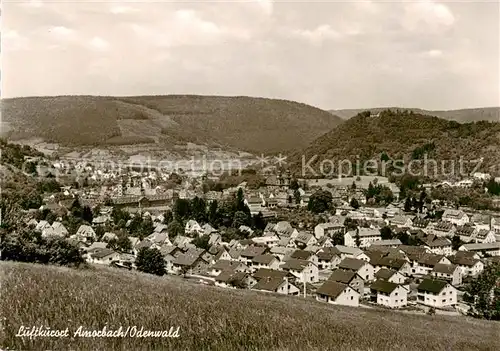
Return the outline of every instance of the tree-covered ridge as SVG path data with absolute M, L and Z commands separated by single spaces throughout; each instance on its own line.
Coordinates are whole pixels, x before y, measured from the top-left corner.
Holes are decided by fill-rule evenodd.
M 317 139 L 301 152 L 294 154 L 292 160 L 295 166 L 301 166 L 303 154 L 306 162 L 317 154 L 318 156 L 311 164 L 317 166 L 324 159 L 334 160 L 351 159 L 354 163 L 357 159 L 364 161 L 371 159 L 380 161 L 393 160 L 405 160 L 422 159 L 424 155 L 437 161 L 446 160 L 459 160 L 461 156 L 466 160 L 475 160 L 483 157 L 481 170 L 487 170 L 500 164 L 500 123 L 489 122 L 483 121 L 463 124 L 434 117 L 405 111 L 392 111 L 388 110 L 372 116 L 370 111 L 366 111 L 347 121 Z

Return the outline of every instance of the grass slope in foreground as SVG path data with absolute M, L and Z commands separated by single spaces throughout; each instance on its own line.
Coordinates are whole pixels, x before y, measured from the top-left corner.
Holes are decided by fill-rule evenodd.
M 421 316 L 385 311 L 334 306 L 300 298 L 282 297 L 256 292 L 229 290 L 193 284 L 173 277 L 156 277 L 137 273 L 101 268 L 81 270 L 16 263 L 1 263 L 2 281 L 1 310 L 5 319 L 1 338 L 3 348 L 26 350 L 53 349 L 102 350 L 125 349 L 129 350 L 158 349 L 193 350 L 451 350 L 492 350 L 500 348 L 499 338 L 500 324 L 463 318 Z M 135 325 L 152 331 L 180 326 L 180 338 L 149 339 L 129 338 L 51 338 L 23 339 L 14 337 L 20 326 L 42 325 L 74 331 L 81 325 L 88 329 L 115 328 Z

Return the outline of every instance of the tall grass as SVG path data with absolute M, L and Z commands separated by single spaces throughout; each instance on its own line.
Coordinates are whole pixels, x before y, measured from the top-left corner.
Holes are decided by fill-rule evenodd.
M 409 315 L 395 312 L 333 306 L 297 297 L 281 297 L 269 294 L 196 285 L 173 277 L 156 277 L 139 273 L 103 268 L 83 270 L 17 263 L 1 263 L 1 311 L 4 318 L 0 336 L 2 348 L 25 350 L 155 350 L 163 349 L 182 350 L 490 350 L 499 349 L 500 323 L 449 317 Z M 69 328 L 71 334 L 80 326 L 89 329 L 96 329 L 135 326 L 150 330 L 163 330 L 180 326 L 179 338 L 21 338 L 15 336 L 21 325 L 28 327 L 43 325 L 56 329 Z

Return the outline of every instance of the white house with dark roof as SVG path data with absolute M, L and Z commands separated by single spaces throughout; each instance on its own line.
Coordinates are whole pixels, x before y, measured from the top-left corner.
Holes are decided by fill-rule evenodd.
M 360 293 L 355 290 L 351 287 L 349 285 L 329 280 L 324 282 L 322 286 L 316 291 L 316 297 L 317 301 L 326 302 L 328 303 L 342 305 L 358 307 L 359 305 Z
M 370 290 L 372 295 L 372 300 L 378 304 L 386 307 L 393 308 L 399 308 L 403 307 L 407 305 L 407 295 L 408 291 L 401 285 L 381 279 L 376 281 L 370 286 Z
M 458 265 L 461 271 L 461 276 L 463 277 L 470 276 L 474 277 L 481 273 L 484 269 L 484 263 L 480 260 L 476 258 L 460 255 L 460 251 L 453 256 L 449 256 L 449 260 L 454 264 Z
M 431 272 L 431 276 L 435 279 L 443 280 L 448 282 L 455 286 L 461 285 L 462 281 L 462 272 L 459 266 L 455 264 L 436 264 Z
M 289 281 L 288 277 L 269 276 L 259 279 L 257 282 L 251 289 L 256 290 L 267 292 L 271 292 L 285 295 L 289 295 L 296 296 L 300 294 L 300 289 Z
M 500 256 L 500 242 L 495 242 L 491 243 L 475 243 L 465 244 L 459 247 L 459 251 L 465 251 L 476 252 L 480 254 L 487 254 L 491 256 Z
M 395 284 L 399 284 L 401 285 L 405 283 L 406 282 L 406 278 L 404 275 L 397 271 L 392 269 L 382 268 L 377 271 L 374 276 L 376 280 L 383 280 L 388 281 Z
M 437 308 L 442 308 L 455 306 L 457 303 L 457 289 L 447 282 L 442 280 L 427 279 L 423 279 L 423 281 L 418 285 L 417 290 L 417 302 L 424 305 Z
M 356 236 L 359 235 L 360 244 L 359 247 L 361 248 L 368 247 L 372 243 L 379 240 L 382 240 L 380 231 L 378 229 L 366 228 L 359 228 L 356 230 L 348 231 L 344 236 L 344 242 L 345 246 L 352 247 L 357 247 L 356 242 Z
M 293 259 L 288 259 L 285 263 L 281 265 L 281 269 L 288 272 L 292 275 L 296 277 L 298 282 L 303 283 L 315 283 L 319 281 L 319 276 L 318 267 L 313 263 L 307 260 Z
M 460 226 L 464 225 L 469 222 L 470 218 L 469 217 L 466 213 L 461 210 L 450 209 L 446 209 L 442 216 L 442 220 L 445 221 L 452 223 L 458 226 Z
M 360 276 L 366 281 L 374 281 L 374 267 L 369 263 L 365 261 L 351 258 L 344 258 L 339 264 L 339 269 L 346 270 L 350 270 L 356 272 Z
M 250 266 L 253 272 L 261 268 L 274 269 L 278 270 L 280 266 L 280 262 L 274 255 L 270 254 L 264 254 L 253 257 L 250 263 Z

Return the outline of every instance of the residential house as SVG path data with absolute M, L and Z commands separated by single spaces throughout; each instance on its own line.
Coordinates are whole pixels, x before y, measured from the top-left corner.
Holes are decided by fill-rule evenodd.
M 492 243 L 477 243 L 465 244 L 459 247 L 459 251 L 465 251 L 476 252 L 483 255 L 496 256 L 500 256 L 500 242 L 494 242 Z
M 462 272 L 459 266 L 455 264 L 436 264 L 431 272 L 431 276 L 435 279 L 442 280 L 446 281 L 455 286 L 461 285 L 462 281 Z
M 248 272 L 249 268 L 244 264 L 242 262 L 226 260 L 219 260 L 209 268 L 208 273 L 213 276 L 217 276 L 219 275 L 224 271 L 244 272 Z
M 248 272 L 225 271 L 219 275 L 215 279 L 215 285 L 219 287 L 230 288 L 234 288 L 234 289 L 238 288 L 242 289 L 251 288 L 257 283 L 257 280 L 250 275 Z
M 277 246 L 280 242 L 281 239 L 276 235 L 269 235 L 267 236 L 256 237 L 252 238 L 252 240 L 256 245 L 260 245 L 269 247 L 270 248 Z
M 109 265 L 114 261 L 116 261 L 120 259 L 120 254 L 110 249 L 106 248 L 98 248 L 88 255 L 87 261 L 90 263 Z
M 239 259 L 239 260 L 249 266 L 251 266 L 252 261 L 254 257 L 262 255 L 268 252 L 270 250 L 266 247 L 262 246 L 252 246 L 254 245 L 246 247 L 240 254 Z
M 442 216 L 442 220 L 445 221 L 452 223 L 458 226 L 460 226 L 464 225 L 469 222 L 469 217 L 466 213 L 461 210 L 449 209 L 445 210 L 445 211 Z
M 364 280 L 357 272 L 350 270 L 335 269 L 327 280 L 331 281 L 335 281 L 340 283 L 349 285 L 352 288 L 361 294 L 361 297 L 364 293 Z
M 68 231 L 64 225 L 60 222 L 57 221 L 53 222 L 52 226 L 55 235 L 61 237 L 65 237 L 69 235 Z
M 343 224 L 340 224 L 340 219 L 339 222 L 333 223 L 334 222 L 321 223 L 317 225 L 314 229 L 314 234 L 317 240 L 324 236 L 328 236 L 330 237 L 336 234 L 344 234 L 345 228 Z M 337 219 L 336 217 L 333 218 Z
M 417 302 L 424 305 L 436 308 L 443 308 L 453 306 L 457 304 L 457 289 L 447 282 L 442 280 L 427 279 L 423 279 L 423 281 L 418 285 L 417 290 Z
M 321 270 L 329 269 L 328 270 L 336 269 L 341 261 L 340 250 L 339 252 L 337 248 L 334 247 L 330 248 L 324 248 L 319 251 L 316 255 L 318 259 L 318 268 Z
M 349 231 L 344 235 L 344 242 L 345 246 L 352 247 L 358 247 L 356 244 L 356 237 L 359 236 L 359 240 L 360 242 L 359 247 L 361 248 L 367 247 L 375 241 L 381 240 L 381 235 L 379 229 L 365 228 L 358 228 L 357 230 Z
M 303 250 L 295 250 L 295 251 L 291 253 L 290 258 L 295 259 L 312 261 L 310 262 L 314 263 L 317 267 L 318 263 L 318 257 L 314 252 Z
M 381 246 L 388 247 L 392 247 L 394 248 L 400 245 L 402 245 L 402 242 L 398 239 L 387 239 L 383 240 L 380 240 L 372 242 L 369 245 L 369 247 L 383 247 Z
M 344 258 L 339 264 L 339 269 L 346 270 L 350 270 L 356 272 L 360 276 L 366 281 L 374 281 L 374 267 L 369 263 L 365 261 L 357 259 L 351 258 Z
M 364 252 L 360 249 L 356 247 L 352 247 L 341 245 L 336 245 L 335 247 L 340 253 L 341 259 L 343 259 L 347 257 L 354 258 L 362 257 L 366 256 L 366 258 L 369 262 L 369 259 Z
M 412 271 L 412 275 L 417 276 L 422 276 L 429 275 L 433 269 L 437 264 L 449 264 L 451 263 L 448 258 L 443 255 L 435 255 L 437 254 L 425 254 L 421 256 L 416 258 L 413 262 Z
M 481 273 L 484 269 L 484 263 L 480 260 L 476 258 L 472 257 L 468 257 L 463 255 L 460 255 L 460 251 L 453 256 L 449 256 L 449 260 L 454 264 L 458 265 L 461 271 L 461 276 L 464 277 L 470 276 L 475 277 Z
M 205 234 L 205 232 L 201 226 L 199 225 L 197 221 L 193 220 L 189 220 L 186 224 L 185 229 L 185 233 L 189 235 L 201 236 Z
M 114 233 L 110 232 L 105 232 L 101 239 L 102 241 L 107 242 L 114 240 L 118 240 L 118 236 Z
M 250 266 L 253 272 L 261 268 L 274 269 L 279 269 L 280 263 L 280 261 L 274 255 L 270 254 L 263 254 L 253 257 L 250 263 Z
M 75 238 L 84 242 L 97 240 L 97 237 L 95 231 L 88 225 L 81 225 L 74 236 Z
M 387 221 L 389 222 L 389 224 L 400 228 L 405 227 L 410 227 L 413 225 L 412 218 L 412 217 L 404 215 L 397 215 Z
M 429 225 L 428 232 L 429 234 L 433 234 L 440 237 L 449 237 L 454 236 L 455 230 L 456 230 L 455 226 L 452 222 L 446 221 L 439 221 L 432 224 L 434 225 Z
M 269 276 L 259 279 L 257 282 L 252 288 L 252 289 L 261 291 L 270 292 L 286 295 L 292 295 L 296 296 L 300 294 L 300 289 L 289 281 L 288 277 Z
M 474 227 L 470 225 L 464 225 L 460 226 L 456 227 L 455 235 L 459 235 L 461 240 L 466 243 L 469 243 L 475 241 L 475 238 L 478 232 L 478 230 Z
M 450 240 L 446 238 L 442 237 L 439 237 L 431 234 L 424 239 L 425 246 L 433 253 L 439 255 L 445 255 L 447 256 L 452 254 L 452 244 Z
M 313 245 L 317 243 L 317 240 L 314 235 L 306 232 L 300 232 L 294 240 L 298 247 L 302 247 L 304 248 L 308 246 Z
M 484 229 L 478 229 L 476 237 L 475 235 L 474 241 L 477 243 L 492 243 L 496 242 L 496 237 L 493 231 L 492 230 Z
M 187 253 L 183 253 L 178 255 L 173 262 L 172 266 L 174 274 L 181 274 L 186 273 L 193 274 L 197 274 L 206 272 L 209 266 L 209 261 L 201 257 L 201 255 Z
M 358 307 L 359 303 L 360 294 L 355 290 L 348 285 L 334 281 L 329 280 L 324 282 L 322 286 L 316 291 L 316 297 L 317 301 L 326 302 L 328 303 L 342 305 Z
M 303 283 L 315 283 L 319 281 L 319 276 L 318 267 L 313 263 L 307 260 L 293 259 L 288 259 L 285 263 L 281 265 L 281 269 L 287 272 L 296 277 L 298 282 Z
M 404 275 L 397 271 L 393 269 L 382 268 L 377 271 L 374 276 L 376 280 L 383 280 L 388 281 L 392 283 L 402 285 L 406 283 L 406 278 Z
M 403 307 L 407 305 L 407 290 L 401 285 L 391 282 L 387 280 L 379 279 L 373 283 L 370 287 L 371 292 L 373 301 L 380 305 L 391 308 L 399 308 Z

